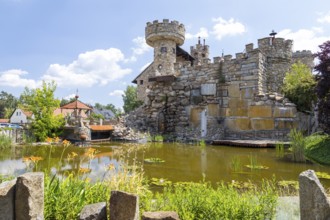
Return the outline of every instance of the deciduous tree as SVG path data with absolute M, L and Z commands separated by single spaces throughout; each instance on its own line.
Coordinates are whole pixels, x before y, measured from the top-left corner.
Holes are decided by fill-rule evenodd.
M 315 78 L 312 73 L 311 69 L 306 65 L 300 62 L 292 64 L 290 71 L 286 73 L 282 89 L 285 95 L 289 100 L 297 105 L 297 109 L 301 111 L 312 111 L 312 104 L 316 101 L 316 97 L 314 89 L 316 84 Z
M 124 91 L 124 95 L 122 95 L 124 103 L 124 106 L 123 106 L 125 113 L 127 113 L 135 109 L 141 105 L 143 104 L 143 102 L 137 99 L 137 88 L 134 86 L 127 86 L 126 90 Z
M 60 131 L 60 129 L 64 124 L 64 120 L 62 115 L 54 116 L 53 111 L 60 106 L 60 100 L 56 99 L 54 95 L 56 88 L 55 82 L 47 83 L 43 81 L 42 86 L 36 89 L 31 89 L 25 88 L 20 98 L 21 102 L 21 107 L 30 111 L 34 114 L 34 119 L 31 126 L 35 136 L 38 141 L 44 141 L 48 137 L 54 137 L 58 135 Z

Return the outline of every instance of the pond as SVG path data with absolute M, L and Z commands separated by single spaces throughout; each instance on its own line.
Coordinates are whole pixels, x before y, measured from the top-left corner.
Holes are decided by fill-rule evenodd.
M 258 182 L 264 179 L 271 179 L 275 176 L 277 180 L 297 180 L 300 173 L 305 170 L 312 169 L 316 171 L 330 173 L 330 167 L 309 163 L 293 163 L 285 157 L 278 157 L 275 149 L 269 148 L 243 148 L 223 146 L 212 146 L 208 145 L 204 147 L 179 143 L 150 143 L 146 145 L 114 142 L 106 145 L 93 145 L 95 152 L 88 152 L 86 147 L 79 147 L 71 146 L 66 148 L 59 146 L 17 146 L 11 149 L 3 150 L 0 156 L 0 174 L 7 175 L 18 175 L 31 170 L 40 170 L 49 169 L 60 174 L 64 174 L 68 172 L 78 172 L 79 168 L 90 168 L 91 172 L 88 174 L 91 179 L 99 179 L 103 178 L 109 165 L 118 168 L 123 161 L 142 165 L 146 176 L 150 179 L 154 177 L 167 179 L 173 182 L 186 181 L 191 181 L 198 182 L 204 179 L 214 184 L 222 181 L 229 182 L 233 180 L 238 181 L 249 181 Z M 330 187 L 330 180 L 320 180 L 326 187 Z M 153 163 L 147 161 L 151 158 L 158 158 L 159 162 Z M 30 156 L 30 162 L 34 159 L 36 163 L 29 164 L 25 158 Z M 251 166 L 255 167 L 260 169 L 251 169 Z

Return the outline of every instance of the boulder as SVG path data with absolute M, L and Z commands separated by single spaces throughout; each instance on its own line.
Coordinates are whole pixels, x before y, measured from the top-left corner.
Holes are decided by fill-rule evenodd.
M 16 186 L 15 201 L 15 212 L 16 220 L 44 219 L 44 174 L 41 172 L 34 172 L 32 173 L 26 173 L 22 175 L 17 178 Z
M 299 185 L 300 207 L 300 212 L 301 220 L 316 220 L 323 219 L 325 220 L 330 219 L 330 204 L 324 189 L 316 175 L 313 170 L 309 170 L 302 172 L 299 176 Z
M 15 214 L 14 209 L 15 193 L 16 179 L 15 179 L 11 181 L 7 181 L 0 184 L 0 211 L 1 215 L 0 216 L 0 220 L 14 220 Z
M 139 200 L 138 196 L 124 192 L 120 191 L 111 191 L 110 202 L 110 219 L 121 220 L 138 220 L 139 218 Z
M 79 219 L 80 220 L 107 220 L 106 206 L 106 202 L 102 202 L 98 203 L 87 205 L 83 208 L 80 214 Z

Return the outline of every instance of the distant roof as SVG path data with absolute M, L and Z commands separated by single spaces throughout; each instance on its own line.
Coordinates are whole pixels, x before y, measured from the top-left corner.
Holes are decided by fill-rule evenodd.
M 114 130 L 113 126 L 109 125 L 90 125 L 91 130 L 94 131 L 107 131 Z
M 30 117 L 34 114 L 30 111 L 29 111 L 21 109 L 21 111 L 28 117 Z
M 59 108 L 64 109 L 82 109 L 91 110 L 92 108 L 90 107 L 78 100 L 76 100 L 71 102 L 67 104 L 66 104 Z
M 115 115 L 111 110 L 107 109 L 97 109 L 93 108 L 93 112 L 96 114 L 100 114 L 104 116 L 105 119 L 110 119 L 115 117 Z
M 10 119 L 0 119 L 0 123 L 9 123 Z

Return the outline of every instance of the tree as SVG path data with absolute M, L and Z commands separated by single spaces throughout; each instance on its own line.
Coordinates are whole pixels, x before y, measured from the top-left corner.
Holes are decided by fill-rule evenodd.
M 328 41 L 319 46 L 321 51 L 315 54 L 319 61 L 319 64 L 314 67 L 317 72 L 316 78 L 317 84 L 315 90 L 317 95 L 318 101 L 318 119 L 320 127 L 327 133 L 330 134 L 330 41 Z
M 122 95 L 124 103 L 124 106 L 123 106 L 125 113 L 127 113 L 135 109 L 141 105 L 143 104 L 143 102 L 137 99 L 137 88 L 134 86 L 127 86 L 126 90 L 124 91 L 124 95 Z
M 292 65 L 290 71 L 286 73 L 286 74 L 282 88 L 284 94 L 291 102 L 295 103 L 299 111 L 312 111 L 312 106 L 316 99 L 315 91 L 314 90 L 316 83 L 315 78 L 312 73 L 309 67 L 301 62 L 297 62 Z
M 60 107 L 60 100 L 54 98 L 54 94 L 56 89 L 56 84 L 53 82 L 49 83 L 43 82 L 41 88 L 33 89 L 31 90 L 26 87 L 20 98 L 21 102 L 20 104 L 22 108 L 31 111 L 34 115 L 34 119 L 31 125 L 32 130 L 38 141 L 44 141 L 48 137 L 53 137 L 57 136 L 60 132 L 60 128 L 64 126 L 64 119 L 62 115 L 54 116 L 53 112 L 55 109 Z
M 13 95 L 3 91 L 1 91 L 0 96 L 0 118 L 9 118 L 11 114 L 17 106 L 18 101 L 16 97 L 13 96 Z

